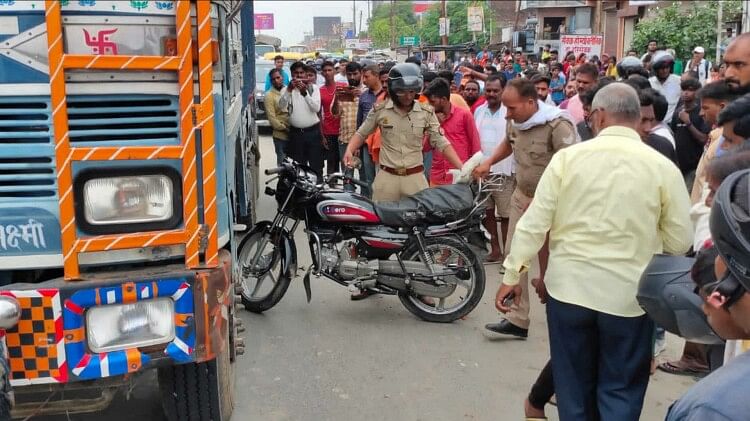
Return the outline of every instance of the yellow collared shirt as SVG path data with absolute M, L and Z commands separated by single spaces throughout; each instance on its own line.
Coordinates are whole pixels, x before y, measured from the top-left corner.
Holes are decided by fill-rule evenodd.
M 550 255 L 545 280 L 548 293 L 557 300 L 617 316 L 634 317 L 644 314 L 636 300 L 637 282 L 654 253 L 683 254 L 690 248 L 692 239 L 692 225 L 689 214 L 690 203 L 682 175 L 673 163 L 643 142 L 634 130 L 619 125 L 604 129 L 595 139 L 560 150 L 556 153 L 540 179 L 533 201 L 517 224 L 510 253 L 503 264 L 506 270 L 503 282 L 508 285 L 517 285 L 521 271 L 527 270 L 530 261 L 542 246 L 548 231 L 550 236 Z

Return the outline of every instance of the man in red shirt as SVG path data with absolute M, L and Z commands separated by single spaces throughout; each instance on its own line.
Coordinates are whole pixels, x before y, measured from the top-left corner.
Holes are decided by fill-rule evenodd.
M 446 138 L 454 148 L 460 160 L 464 162 L 475 153 L 481 150 L 480 140 L 473 116 L 469 111 L 458 107 L 452 106 L 450 100 L 450 85 L 441 78 L 436 78 L 428 87 L 424 93 L 427 97 L 430 104 L 434 109 Z M 447 171 L 454 168 L 439 151 L 433 151 L 433 159 L 430 174 L 430 186 L 449 184 L 453 182 L 452 177 Z
M 327 61 L 322 64 L 322 74 L 325 81 L 324 85 L 320 85 L 320 93 L 322 109 L 322 134 L 325 140 L 324 145 L 327 149 L 324 151 L 327 164 L 326 174 L 331 174 L 339 171 L 340 156 L 339 145 L 340 118 L 335 116 L 331 112 L 331 105 L 334 99 L 337 86 L 346 86 L 346 83 L 337 83 L 334 79 L 336 74 L 333 62 Z

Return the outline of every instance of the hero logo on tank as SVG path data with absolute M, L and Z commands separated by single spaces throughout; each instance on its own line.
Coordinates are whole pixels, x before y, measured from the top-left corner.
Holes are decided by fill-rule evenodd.
M 577 57 L 581 53 L 585 53 L 589 57 L 596 55 L 601 57 L 603 42 L 603 35 L 570 35 L 566 34 L 561 36 L 560 41 L 560 52 L 564 54 L 571 52 L 575 53 Z
M 113 29 L 101 30 L 96 33 L 96 36 L 91 36 L 89 32 L 85 29 L 83 29 L 84 37 L 86 45 L 90 47 L 93 54 L 102 55 L 110 54 L 113 55 L 118 55 L 117 44 L 109 40 L 109 36 L 117 32 L 117 28 Z

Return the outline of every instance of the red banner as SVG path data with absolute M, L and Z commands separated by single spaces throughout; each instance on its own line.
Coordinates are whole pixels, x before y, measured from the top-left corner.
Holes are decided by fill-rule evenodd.
M 254 30 L 270 30 L 274 29 L 274 17 L 273 13 L 255 13 L 254 16 Z

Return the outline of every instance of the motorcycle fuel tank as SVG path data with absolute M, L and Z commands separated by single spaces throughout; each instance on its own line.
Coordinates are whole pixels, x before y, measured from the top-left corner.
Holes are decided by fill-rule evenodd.
M 348 193 L 328 193 L 316 206 L 317 211 L 321 219 L 328 222 L 379 223 L 380 219 L 376 213 L 373 204 L 366 198 Z

